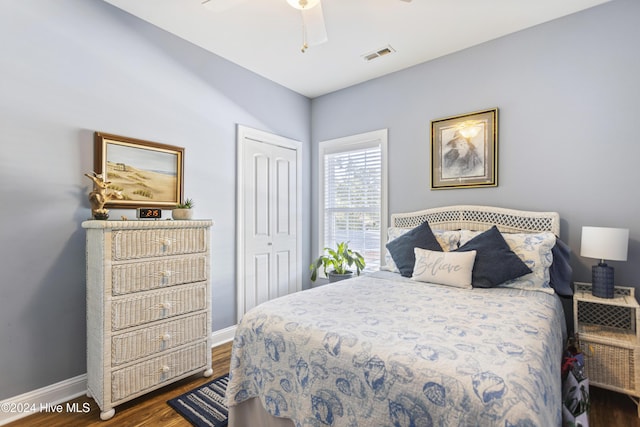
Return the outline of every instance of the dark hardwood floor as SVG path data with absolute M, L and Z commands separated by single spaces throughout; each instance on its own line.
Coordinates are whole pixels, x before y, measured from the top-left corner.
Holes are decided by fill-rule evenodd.
M 590 387 L 591 405 L 591 409 L 589 415 L 590 427 L 640 427 L 640 421 L 636 404 L 631 399 L 629 396 L 596 387 Z
M 182 427 L 188 427 L 192 425 L 169 406 L 166 401 L 228 372 L 231 352 L 231 342 L 212 349 L 212 361 L 213 375 L 208 378 L 198 375 L 187 378 L 116 407 L 115 416 L 109 420 L 103 422 L 100 418 L 100 410 L 94 400 L 83 396 L 70 401 L 71 404 L 76 403 L 78 408 L 82 408 L 87 402 L 90 406 L 90 410 L 86 413 L 81 411 L 77 412 L 49 413 L 38 413 L 8 424 L 7 426 L 16 427 L 20 426 L 37 427 L 56 427 L 79 426 L 109 427 L 114 426 L 121 427 L 145 426 Z
M 12 427 L 24 426 L 33 427 L 91 426 L 98 427 L 122 426 L 126 427 L 143 426 L 189 427 L 190 424 L 165 403 L 166 401 L 228 372 L 231 349 L 231 342 L 212 349 L 213 358 L 212 365 L 214 372 L 212 378 L 205 378 L 201 376 L 190 377 L 139 398 L 116 407 L 116 414 L 111 420 L 101 421 L 99 417 L 100 410 L 92 399 L 83 396 L 69 402 L 76 403 L 78 408 L 83 408 L 83 404 L 90 404 L 89 412 L 38 413 L 6 425 Z M 637 408 L 635 404 L 628 396 L 594 387 L 591 387 L 591 398 L 590 427 L 640 427 L 640 419 L 637 415 Z

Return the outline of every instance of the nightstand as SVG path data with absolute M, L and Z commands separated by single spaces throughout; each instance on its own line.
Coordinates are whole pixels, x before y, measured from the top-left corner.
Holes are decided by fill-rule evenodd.
M 574 322 L 578 342 L 585 357 L 586 374 L 592 385 L 626 394 L 638 405 L 640 394 L 640 332 L 638 328 L 640 321 L 640 307 L 635 297 L 635 288 L 615 286 L 613 298 L 600 298 L 592 295 L 590 283 L 575 283 L 575 293 L 573 298 Z M 638 406 L 638 415 L 640 418 L 640 406 Z

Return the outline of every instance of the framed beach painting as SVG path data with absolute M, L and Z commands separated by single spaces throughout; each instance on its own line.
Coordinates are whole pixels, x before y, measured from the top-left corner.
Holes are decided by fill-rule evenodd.
M 484 110 L 435 120 L 431 121 L 431 189 L 441 189 L 479 187 L 497 186 L 497 164 L 498 108 Z
M 95 172 L 102 175 L 105 181 L 110 181 L 109 189 L 122 193 L 122 199 L 109 201 L 105 204 L 105 208 L 173 207 L 182 201 L 183 195 L 183 174 L 184 148 L 153 142 L 104 133 L 95 132 L 94 139 L 94 166 Z

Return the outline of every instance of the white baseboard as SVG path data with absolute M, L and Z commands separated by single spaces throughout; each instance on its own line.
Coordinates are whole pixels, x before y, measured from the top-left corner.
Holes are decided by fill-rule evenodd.
M 236 325 L 234 325 L 224 329 L 212 332 L 212 347 L 215 347 L 233 340 L 235 333 L 236 329 Z
M 62 404 L 64 405 L 60 408 L 63 413 L 84 409 L 82 407 L 78 408 L 68 408 L 64 403 L 77 397 L 85 394 L 87 390 L 87 375 L 84 374 L 35 390 L 10 398 L 0 401 L 0 426 L 7 424 L 35 413 L 58 408 L 51 408 L 56 405 Z M 236 325 L 224 329 L 213 332 L 211 337 L 212 347 L 214 347 L 232 341 L 235 335 Z
M 87 378 L 86 373 L 78 376 L 35 390 L 10 398 L 0 401 L 0 425 L 4 425 L 8 423 L 42 411 L 52 410 L 54 406 L 68 401 L 86 393 L 87 387 Z M 61 408 L 61 412 L 67 412 L 73 410 L 82 410 L 82 408 L 68 408 L 64 404 Z

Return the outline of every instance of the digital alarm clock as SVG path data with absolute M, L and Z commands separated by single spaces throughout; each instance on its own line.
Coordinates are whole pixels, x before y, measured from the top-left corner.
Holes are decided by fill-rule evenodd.
M 159 208 L 137 208 L 136 210 L 136 214 L 138 219 L 161 219 L 162 215 L 162 210 Z

